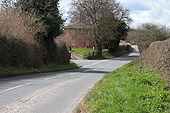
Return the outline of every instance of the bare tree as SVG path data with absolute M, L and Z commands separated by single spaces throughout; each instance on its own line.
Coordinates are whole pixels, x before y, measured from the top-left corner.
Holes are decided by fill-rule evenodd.
M 123 9 L 120 5 L 116 0 L 74 0 L 72 4 L 73 6 L 73 8 L 70 14 L 71 14 L 72 19 L 71 20 L 72 23 L 81 23 L 82 25 L 90 27 L 94 38 L 95 38 L 95 46 L 97 53 L 95 53 L 99 56 L 103 55 L 102 54 L 102 39 L 106 37 L 114 37 L 116 28 L 117 28 L 119 22 L 122 21 L 127 22 L 130 20 L 129 17 L 129 12 L 127 9 Z
M 150 45 L 153 42 L 158 41 L 162 41 L 168 39 L 170 36 L 170 32 L 168 28 L 166 26 L 154 24 L 152 23 L 147 23 L 145 24 L 144 24 L 140 26 L 136 29 L 129 32 L 128 35 L 127 39 L 130 43 L 134 43 L 138 45 L 139 47 L 139 51 L 142 52 L 146 50 Z

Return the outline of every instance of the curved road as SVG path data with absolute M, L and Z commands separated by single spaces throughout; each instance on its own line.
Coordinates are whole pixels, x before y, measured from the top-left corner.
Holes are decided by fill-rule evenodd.
M 136 57 L 139 55 L 138 50 L 136 46 L 132 46 L 134 47 L 134 51 L 131 53 L 127 55 L 118 58 L 106 60 L 75 60 L 75 62 L 83 66 L 82 68 L 73 70 L 57 72 L 48 73 L 40 74 L 35 74 L 17 77 L 15 77 L 7 79 L 1 79 L 0 82 L 0 113 L 71 113 L 72 111 L 78 104 L 82 99 L 94 85 L 97 82 L 107 73 L 111 72 L 116 69 L 130 62 Z

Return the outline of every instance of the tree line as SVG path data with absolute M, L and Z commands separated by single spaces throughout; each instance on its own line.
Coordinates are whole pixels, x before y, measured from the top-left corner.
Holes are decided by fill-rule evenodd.
M 127 41 L 133 44 L 137 44 L 139 46 L 139 50 L 141 53 L 147 49 L 150 45 L 153 42 L 158 41 L 162 41 L 167 39 L 170 38 L 170 31 L 166 26 L 150 23 L 146 23 L 148 24 L 144 24 L 140 26 L 136 29 L 132 29 L 128 32 Z

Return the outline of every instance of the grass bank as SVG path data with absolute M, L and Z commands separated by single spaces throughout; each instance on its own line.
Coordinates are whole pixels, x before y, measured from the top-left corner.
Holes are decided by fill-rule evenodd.
M 72 69 L 78 68 L 81 66 L 79 66 L 73 62 L 69 62 L 71 63 L 67 65 L 56 65 L 52 64 L 45 67 L 37 68 L 22 68 L 6 67 L 0 67 L 0 78 L 4 78 L 9 77 L 16 76 L 24 74 L 36 73 L 47 72 L 58 71 Z
M 72 48 L 72 53 L 84 59 L 108 59 L 121 56 L 127 54 L 129 51 L 125 45 L 121 45 L 123 46 L 120 46 L 119 50 L 118 50 L 113 53 L 112 54 L 108 52 L 108 49 L 103 49 L 102 52 L 102 57 L 97 57 L 92 55 L 94 54 L 91 54 L 96 52 L 96 51 L 90 48 Z
M 94 51 L 94 52 L 96 51 L 90 48 L 72 48 L 72 52 L 79 55 L 83 56 Z
M 149 69 L 139 65 L 140 64 L 129 64 L 105 76 L 93 89 L 85 98 L 81 105 L 76 112 L 78 113 L 82 110 L 82 113 L 170 113 L 170 88 L 168 82 L 158 74 L 155 70 Z

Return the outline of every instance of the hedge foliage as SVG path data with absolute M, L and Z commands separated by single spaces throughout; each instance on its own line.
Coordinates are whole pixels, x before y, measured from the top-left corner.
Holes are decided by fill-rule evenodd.
M 55 37 L 47 37 L 47 36 L 43 34 L 46 27 L 43 23 L 39 22 L 40 18 L 35 15 L 35 14 L 31 12 L 23 13 L 23 12 L 20 7 L 17 7 L 13 8 L 7 9 L 3 11 L 0 11 L 0 66 L 22 67 L 42 67 L 51 64 L 57 65 L 70 63 L 70 55 L 65 44 L 61 44 L 55 43 L 54 38 Z M 50 40 L 47 39 L 49 38 Z M 40 42 L 42 41 L 43 43 Z
M 45 61 L 45 57 L 43 53 L 44 49 L 38 46 L 34 45 L 29 45 L 25 43 L 20 39 L 10 38 L 5 37 L 7 36 L 0 36 L 0 66 L 5 66 L 22 67 L 40 67 L 50 64 L 46 62 Z M 54 45 L 54 46 L 53 50 L 50 51 L 54 53 L 52 54 L 51 54 L 53 58 L 52 64 L 57 64 L 55 65 L 64 64 L 69 64 L 70 60 L 70 54 L 65 43 L 60 43 L 62 44 Z
M 4 36 L 0 36 L 0 65 L 3 66 L 23 66 L 26 62 L 28 60 L 27 57 L 27 52 L 25 44 L 21 41 L 23 40 L 11 38 L 8 39 Z
M 140 56 L 137 61 L 143 63 L 141 64 L 146 64 L 152 68 L 155 68 L 160 71 L 165 78 L 170 81 L 170 38 L 164 41 L 157 41 L 152 43 L 149 48 L 144 51 Z
M 71 54 L 70 54 L 68 49 L 65 43 L 61 43 L 59 44 L 58 45 L 58 52 L 59 60 L 60 62 L 58 63 L 63 64 L 68 64 L 70 62 Z

